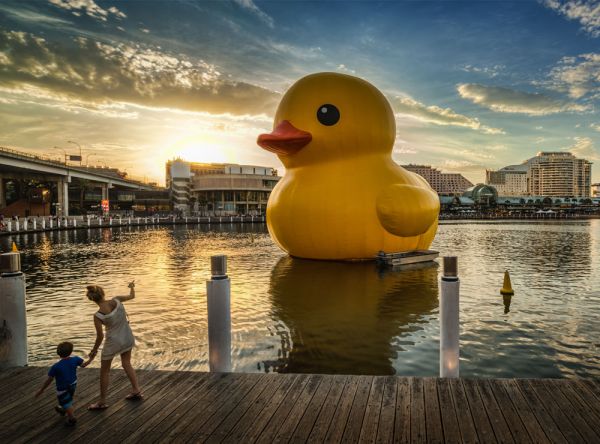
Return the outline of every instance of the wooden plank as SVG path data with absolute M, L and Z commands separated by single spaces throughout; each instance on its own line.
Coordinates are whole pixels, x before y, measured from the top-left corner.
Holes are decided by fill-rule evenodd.
M 298 385 L 303 384 L 299 376 L 295 375 L 286 375 L 282 384 L 278 386 L 270 401 L 256 417 L 252 418 L 252 422 L 246 427 L 242 427 L 239 422 L 224 440 L 228 442 L 253 442 L 260 434 L 265 427 L 269 422 L 271 418 L 278 409 L 281 403 L 285 401 L 288 395 L 291 391 L 295 390 Z
M 517 386 L 514 380 L 503 379 L 498 381 L 497 384 L 501 386 L 512 403 L 519 418 L 520 418 L 532 441 L 536 443 L 547 443 L 551 442 L 549 438 L 545 433 L 541 425 L 538 421 L 533 410 L 530 407 Z M 562 438 L 561 433 L 558 437 Z
M 481 398 L 475 381 L 471 379 L 465 379 L 461 381 L 463 386 L 466 397 L 468 401 L 473 420 L 480 442 L 487 443 L 498 442 Z
M 190 440 L 196 442 L 221 442 L 256 401 L 260 406 L 264 400 L 264 395 L 268 396 L 274 392 L 278 385 L 270 377 L 274 375 L 258 374 L 260 375 L 244 375 L 247 379 L 245 388 L 236 390 L 234 396 L 229 397 L 217 411 L 201 426 L 196 425 L 197 432 L 192 435 Z
M 190 373 L 186 372 L 169 372 L 168 377 L 158 380 L 144 389 L 144 400 L 141 402 L 128 402 L 121 406 L 118 416 L 113 416 L 110 421 L 106 421 L 101 423 L 96 426 L 92 437 L 88 437 L 86 444 L 109 442 L 120 442 L 127 437 L 130 432 L 129 425 L 135 418 L 141 416 L 154 405 L 169 396 L 169 393 L 174 390 L 177 385 L 185 385 L 185 381 L 190 377 Z
M 585 401 L 588 408 L 595 412 L 596 416 L 600 416 L 600 399 L 596 398 L 581 382 L 582 381 L 574 380 L 570 382 L 570 387 Z
M 239 383 L 241 379 L 233 377 L 231 374 L 209 373 L 205 385 L 204 385 L 190 397 L 172 411 L 168 418 L 163 418 L 157 427 L 151 432 L 141 432 L 141 441 L 146 442 L 150 442 L 169 441 L 175 439 L 179 431 L 185 429 L 196 417 L 202 410 L 204 403 L 210 402 L 215 396 L 215 392 L 225 391 L 232 386 Z
M 453 400 L 448 378 L 441 378 L 437 380 L 437 391 L 439 402 L 439 406 L 444 437 L 444 441 L 453 443 L 462 441 L 460 430 L 456 413 L 457 412 L 457 408 Z
M 285 442 L 289 442 L 296 428 L 304 414 L 309 404 L 319 387 L 324 378 L 324 375 L 311 375 L 307 383 L 299 397 L 297 399 L 294 406 L 282 424 L 279 431 L 272 442 L 278 443 Z
M 433 378 L 423 378 L 424 399 L 427 433 L 427 443 L 440 443 L 444 442 L 444 437 L 439 403 L 437 389 L 437 381 Z
M 456 409 L 456 415 L 461 436 L 463 442 L 470 443 L 483 442 L 478 437 L 473 417 L 466 395 L 463 385 L 459 379 L 443 379 L 447 383 Z
M 475 381 L 484 406 L 498 442 L 515 442 L 517 436 L 513 437 L 510 429 L 498 404 L 490 386 L 485 379 L 480 379 Z M 530 442 L 528 433 L 524 433 L 522 425 L 521 426 L 521 434 L 519 437 L 525 440 L 525 442 Z
M 298 443 L 305 443 L 310 435 L 313 427 L 320 412 L 334 380 L 329 375 L 322 380 L 313 396 L 297 426 L 290 440 L 291 442 Z
M 410 419 L 411 423 L 410 428 L 411 432 L 410 437 L 410 441 L 414 443 L 424 443 L 427 439 L 427 427 L 425 413 L 425 405 L 423 385 L 423 379 L 419 378 L 411 378 L 412 381 L 410 395 Z
M 351 443 L 358 442 L 360 435 L 363 421 L 365 414 L 367 403 L 373 382 L 374 377 L 362 375 L 358 377 L 358 387 L 352 405 L 345 428 L 342 439 L 345 443 L 349 442 Z
M 593 433 L 595 435 L 593 439 L 600 443 L 600 415 L 597 415 L 594 410 L 590 408 L 582 397 L 574 390 L 572 381 L 560 380 L 548 380 L 549 387 L 547 388 L 552 391 L 557 389 L 561 391 L 562 395 L 570 402 L 573 407 L 574 413 L 584 420 L 589 428 Z
M 362 428 L 360 432 L 359 439 L 360 443 L 372 443 L 376 442 L 378 427 L 379 427 L 380 417 L 385 381 L 385 377 L 377 376 L 373 378 L 370 394 L 369 394 L 362 424 Z
M 489 388 L 498 405 L 500 411 L 505 419 L 511 434 L 516 442 L 521 443 L 525 443 L 532 442 L 532 438 L 529 434 L 522 420 L 500 380 L 487 380 L 481 382 Z
M 307 440 L 310 443 L 320 443 L 324 441 L 340 400 L 345 385 L 351 377 L 347 376 L 335 375 L 330 377 L 332 378 L 332 384 L 322 407 L 316 419 L 311 432 Z
M 530 407 L 534 413 L 539 423 L 544 430 L 547 437 L 553 442 L 568 442 L 568 437 L 563 435 L 555 421 L 547 410 L 547 406 L 542 402 L 540 400 L 531 386 L 526 380 L 515 380 L 516 384 Z
M 358 387 L 358 378 L 354 376 L 349 378 L 349 379 L 345 385 L 336 410 L 333 417 L 325 438 L 325 442 L 337 442 L 341 441 L 351 409 Z
M 537 380 L 531 380 L 530 382 L 539 397 L 547 406 L 550 413 L 565 436 L 570 435 L 572 440 L 577 440 L 579 435 L 583 438 L 584 442 L 593 442 L 597 439 L 597 435 L 591 430 L 587 424 L 569 403 L 560 390 L 553 390 L 550 392 L 545 385 L 545 381 Z
M 384 382 L 381 406 L 378 428 L 377 430 L 376 443 L 388 443 L 393 441 L 394 433 L 395 408 L 396 406 L 397 378 L 394 376 L 384 376 Z
M 187 410 L 182 412 L 174 417 L 175 421 L 170 424 L 157 439 L 163 441 L 183 440 L 187 434 L 191 433 L 195 423 L 208 415 L 212 415 L 217 408 L 216 404 L 219 399 L 225 399 L 235 392 L 235 391 L 244 381 L 243 375 L 237 374 L 227 373 L 225 374 L 213 374 L 217 381 L 211 388 L 201 399 Z
M 298 382 L 288 393 L 285 400 L 280 405 L 260 434 L 255 442 L 271 443 L 274 439 L 282 425 L 298 399 L 309 380 L 310 375 L 298 375 Z
M 184 386 L 184 389 L 180 396 L 171 398 L 167 405 L 160 405 L 161 412 L 145 419 L 144 424 L 123 440 L 123 444 L 144 441 L 143 437 L 152 434 L 157 434 L 161 432 L 154 430 L 158 427 L 165 421 L 169 421 L 172 417 L 174 411 L 185 402 L 207 388 L 210 380 L 208 373 L 198 373 L 190 387 Z
M 400 443 L 407 443 L 411 441 L 411 395 L 413 380 L 415 378 L 399 378 L 397 381 L 397 386 L 396 405 L 394 427 L 394 441 Z
M 8 413 L 14 410 L 25 399 L 29 400 L 28 404 L 39 403 L 39 400 L 32 401 L 34 395 L 42 385 L 47 376 L 48 369 L 44 368 L 28 368 L 21 372 L 16 373 L 14 379 L 8 379 L 0 386 L 4 389 L 0 395 L 2 402 L 0 405 L 0 418 L 4 418 L 4 414 L 8 418 Z M 51 385 L 46 391 L 41 399 L 45 399 L 50 391 L 55 388 Z M 5 422 L 0 420 L 0 424 Z

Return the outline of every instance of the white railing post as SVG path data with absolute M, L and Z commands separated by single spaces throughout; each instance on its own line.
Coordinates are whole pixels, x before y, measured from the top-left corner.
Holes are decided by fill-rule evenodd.
M 445 378 L 459 378 L 459 291 L 460 283 L 457 272 L 457 257 L 443 257 L 444 268 L 441 280 L 440 311 L 440 377 Z
M 227 274 L 227 257 L 223 255 L 211 256 L 211 280 L 207 281 L 207 303 L 208 325 L 209 361 L 209 368 L 211 372 L 231 372 L 231 325 L 230 302 L 230 280 Z
M 1 342 L 0 369 L 23 366 L 27 366 L 27 332 L 25 276 L 21 271 L 20 254 L 13 245 L 13 251 L 0 255 L 0 338 Z

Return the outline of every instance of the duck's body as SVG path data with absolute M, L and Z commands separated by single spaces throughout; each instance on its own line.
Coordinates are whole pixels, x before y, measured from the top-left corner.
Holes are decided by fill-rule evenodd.
M 267 208 L 267 222 L 270 233 L 279 246 L 293 256 L 304 258 L 339 260 L 372 259 L 379 251 L 394 252 L 428 248 L 436 233 L 439 202 L 437 195 L 423 178 L 400 167 L 390 158 L 395 132 L 395 125 L 391 108 L 381 93 L 368 83 L 353 77 L 330 73 L 307 76 L 297 82 L 286 94 L 277 112 L 275 132 L 258 142 L 264 147 L 278 153 L 286 168 L 286 174 L 271 193 Z M 339 120 L 315 125 L 311 120 L 316 120 L 311 110 L 332 107 L 332 103 L 339 104 Z M 368 131 L 357 133 L 355 125 L 366 127 Z M 277 151 L 288 149 L 288 140 L 292 141 L 291 153 Z M 305 106 L 310 112 L 302 112 Z

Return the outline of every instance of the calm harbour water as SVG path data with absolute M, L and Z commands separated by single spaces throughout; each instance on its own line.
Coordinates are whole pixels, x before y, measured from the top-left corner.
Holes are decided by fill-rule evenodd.
M 55 345 L 62 340 L 72 340 L 79 355 L 90 350 L 95 339 L 92 317 L 96 307 L 85 298 L 85 284 L 98 283 L 112 296 L 127 293 L 127 281 L 136 278 L 137 298 L 126 305 L 138 346 L 133 354 L 136 367 L 207 371 L 206 282 L 211 254 L 227 254 L 232 285 L 233 371 L 250 372 L 271 371 L 434 376 L 438 374 L 439 323 L 438 318 L 439 266 L 396 271 L 377 269 L 373 263 L 338 263 L 290 259 L 273 244 L 263 224 L 236 225 L 78 230 L 0 238 L 2 252 L 14 241 L 22 252 L 23 269 L 27 276 L 27 292 L 30 365 L 45 365 L 55 361 Z M 600 376 L 600 219 L 569 223 L 467 222 L 441 225 L 433 247 L 443 255 L 458 255 L 461 284 L 461 376 L 483 377 L 553 377 Z M 500 290 L 505 268 L 510 270 L 515 291 L 508 314 Z

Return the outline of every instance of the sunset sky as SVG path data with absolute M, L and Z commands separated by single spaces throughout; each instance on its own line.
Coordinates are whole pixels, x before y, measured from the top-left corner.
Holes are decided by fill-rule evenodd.
M 282 168 L 276 156 L 257 147 L 256 136 L 271 129 L 274 112 L 282 93 L 297 79 L 312 72 L 335 71 L 356 75 L 370 81 L 385 93 L 396 113 L 397 131 L 394 159 L 399 163 L 427 163 L 448 172 L 461 172 L 473 182 L 483 182 L 486 169 L 519 163 L 541 151 L 570 151 L 593 162 L 593 181 L 600 183 L 600 1 L 441 1 L 381 2 L 301 1 L 96 1 L 92 0 L 4 1 L 0 4 L 0 145 L 58 157 L 65 156 L 58 147 L 77 155 L 74 140 L 82 146 L 84 159 L 89 155 L 89 163 L 116 166 L 134 175 L 164 182 L 164 161 L 179 156 L 192 161 L 248 163 Z

